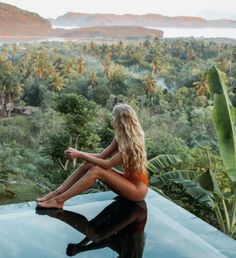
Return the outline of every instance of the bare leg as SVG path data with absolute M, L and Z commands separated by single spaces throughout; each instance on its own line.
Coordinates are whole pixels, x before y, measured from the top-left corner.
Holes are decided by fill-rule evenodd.
M 84 164 L 83 164 L 70 175 L 57 189 L 56 191 L 53 191 L 45 195 L 44 197 L 40 198 L 37 199 L 37 202 L 43 202 L 55 197 L 59 194 L 64 192 L 67 190 L 76 182 L 82 177 L 86 174 L 86 172 L 94 166 L 92 163 L 85 162 Z
M 80 180 L 73 184 L 70 188 L 60 195 L 47 201 L 43 202 L 38 202 L 38 206 L 39 205 L 46 208 L 62 208 L 65 201 L 74 196 L 79 194 L 89 188 L 95 183 L 96 179 L 100 179 L 102 181 L 107 185 L 115 192 L 123 197 L 132 201 L 140 201 L 144 199 L 148 189 L 146 185 L 142 182 L 138 182 L 135 184 L 129 181 L 120 175 L 112 169 L 104 169 L 97 166 L 93 166 Z

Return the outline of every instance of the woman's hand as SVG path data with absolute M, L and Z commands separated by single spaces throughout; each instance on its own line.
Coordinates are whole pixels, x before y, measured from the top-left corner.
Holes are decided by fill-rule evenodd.
M 65 150 L 65 153 L 68 159 L 71 160 L 75 159 L 80 158 L 80 154 L 79 156 L 80 152 L 79 151 L 73 148 L 67 148 L 69 149 Z

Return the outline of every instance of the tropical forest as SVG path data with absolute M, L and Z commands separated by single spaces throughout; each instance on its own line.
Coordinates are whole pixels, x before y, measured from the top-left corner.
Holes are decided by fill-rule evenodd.
M 235 119 L 236 93 L 236 42 L 230 39 L 154 38 L 149 37 L 143 40 L 122 40 L 100 41 L 86 40 L 25 42 L 4 44 L 0 45 L 0 205 L 34 200 L 60 185 L 81 164 L 81 160 L 67 160 L 64 151 L 70 147 L 93 153 L 98 153 L 108 146 L 114 136 L 112 117 L 112 109 L 116 103 L 129 103 L 137 113 L 144 131 L 149 173 L 149 187 L 232 237 L 236 239 L 236 142 Z M 87 193 L 110 190 L 101 181 L 97 182 Z

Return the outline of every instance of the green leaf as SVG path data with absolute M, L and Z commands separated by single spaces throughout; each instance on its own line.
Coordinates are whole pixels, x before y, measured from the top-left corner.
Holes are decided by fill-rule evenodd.
M 169 184 L 174 180 L 183 179 L 188 179 L 193 180 L 199 176 L 199 173 L 195 171 L 189 170 L 175 170 L 177 171 L 172 171 L 160 174 L 161 175 L 153 175 L 150 179 L 150 185 L 152 185 L 158 188 L 161 188 Z
M 234 186 L 234 190 L 236 187 L 236 153 L 235 149 L 236 145 L 236 134 L 234 125 L 235 119 L 235 111 L 227 93 L 227 89 L 220 72 L 216 67 L 209 70 L 207 77 L 210 90 L 213 100 L 213 120 L 218 140 L 219 146 L 220 151 L 222 159 L 226 168 L 226 171 Z
M 182 161 L 179 156 L 175 155 L 160 155 L 148 161 L 148 170 L 153 174 L 157 174 L 164 171 L 166 169 L 175 166 L 181 162 Z
M 201 175 L 198 179 L 198 181 L 201 187 L 207 191 L 217 194 L 219 197 L 223 198 L 223 194 L 220 189 L 218 185 L 217 181 L 213 173 L 209 170 L 208 171 Z
M 173 183 L 174 184 L 177 186 L 179 186 L 186 194 L 190 195 L 193 199 L 202 204 L 204 204 L 212 208 L 214 208 L 215 204 L 214 201 L 209 193 L 210 192 L 205 191 L 198 183 L 191 180 L 181 179 L 177 180 L 174 180 Z

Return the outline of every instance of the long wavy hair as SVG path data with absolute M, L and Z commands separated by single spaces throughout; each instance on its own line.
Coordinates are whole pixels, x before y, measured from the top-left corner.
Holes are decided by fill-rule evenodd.
M 116 137 L 119 151 L 122 153 L 123 165 L 126 174 L 131 175 L 142 173 L 146 173 L 146 167 L 147 163 L 146 158 L 146 154 L 144 138 L 144 133 L 140 124 L 137 116 L 134 110 L 128 105 L 121 103 L 123 104 L 118 104 L 114 106 L 113 111 L 113 118 L 114 128 L 116 133 Z

